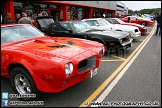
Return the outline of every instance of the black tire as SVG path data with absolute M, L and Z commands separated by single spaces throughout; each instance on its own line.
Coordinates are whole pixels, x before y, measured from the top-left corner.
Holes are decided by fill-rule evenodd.
M 12 88 L 15 94 L 21 95 L 34 94 L 32 95 L 33 97 L 20 98 L 18 99 L 25 101 L 23 100 L 27 101 L 36 100 L 39 96 L 40 94 L 36 87 L 36 86 L 32 78 L 28 72 L 28 71 L 23 68 L 19 67 L 16 67 L 11 70 L 11 75 L 10 73 L 11 78 L 10 79 Z
M 143 22 L 140 24 L 146 26 L 146 22 Z

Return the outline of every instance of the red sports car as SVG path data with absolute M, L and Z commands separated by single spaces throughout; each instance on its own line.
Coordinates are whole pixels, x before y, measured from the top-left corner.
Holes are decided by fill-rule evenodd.
M 1 76 L 11 79 L 11 84 L 14 92 L 19 96 L 21 100 L 34 100 L 40 96 L 40 92 L 59 92 L 90 77 L 91 78 L 97 74 L 97 70 L 99 67 L 102 58 L 105 52 L 103 44 L 93 41 L 81 39 L 64 37 L 52 37 L 46 36 L 41 32 L 37 29 L 31 25 L 27 24 L 14 24 L 10 25 L 1 25 Z
M 106 19 L 109 23 L 114 24 L 128 25 L 138 27 L 141 33 L 142 34 L 146 34 L 147 33 L 147 29 L 146 26 L 140 25 L 141 24 L 131 23 L 127 23 L 123 21 L 118 18 L 105 18 L 105 21 Z
M 122 21 L 127 22 L 128 22 L 128 18 L 130 17 L 130 22 L 132 23 L 141 24 L 139 25 L 150 26 L 154 24 L 155 23 L 151 20 L 146 18 L 143 18 L 135 16 L 127 16 L 123 18 L 121 18 Z

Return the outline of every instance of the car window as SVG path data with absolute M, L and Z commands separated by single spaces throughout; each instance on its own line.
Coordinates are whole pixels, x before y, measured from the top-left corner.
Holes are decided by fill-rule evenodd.
M 136 20 L 138 18 L 134 17 L 130 17 L 131 20 Z
M 16 31 L 19 31 L 13 28 L 9 29 L 7 29 L 4 31 L 5 30 L 0 30 L 2 31 L 1 34 L 1 44 L 14 41 L 19 40 L 21 39 L 20 34 Z M 11 35 L 13 36 L 10 36 Z
M 101 19 L 101 20 L 104 24 L 109 25 L 110 23 L 104 19 Z
M 116 19 L 118 23 L 119 22 L 120 24 L 124 24 L 125 22 L 119 19 Z
M 114 19 L 112 19 L 112 23 L 115 24 L 119 23 Z
M 112 24 L 114 24 L 115 23 L 113 19 L 107 19 L 105 20 Z
M 68 30 L 72 30 L 72 28 L 70 24 L 71 23 L 60 23 L 60 25 Z
M 75 32 L 82 32 L 94 29 L 90 26 L 90 25 L 83 21 L 78 21 L 80 22 L 74 22 L 72 23 L 72 27 L 73 27 Z
M 41 28 L 46 27 L 50 24 L 54 22 L 54 20 L 52 19 L 38 19 L 38 23 L 40 24 Z
M 103 21 L 104 20 L 99 20 L 99 21 L 102 26 L 106 26 L 108 24 Z
M 30 25 L 26 25 L 28 26 L 15 26 L 1 27 L 1 44 L 13 42 L 25 39 L 38 37 L 40 36 L 44 36 L 44 34 L 36 28 Z
M 65 31 L 72 30 L 72 28 L 70 24 L 71 23 L 54 23 L 52 26 L 52 31 Z
M 86 20 L 85 22 L 89 24 L 91 26 L 96 26 L 98 24 L 99 26 L 99 22 L 96 20 Z

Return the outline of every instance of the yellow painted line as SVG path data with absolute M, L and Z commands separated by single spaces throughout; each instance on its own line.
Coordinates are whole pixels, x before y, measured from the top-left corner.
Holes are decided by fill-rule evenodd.
M 109 55 L 115 58 L 122 59 L 120 60 L 125 60 L 127 59 L 117 56 L 113 55 Z
M 125 61 L 123 60 L 100 60 L 103 62 L 114 62 L 121 61 Z
M 102 91 L 113 79 L 121 70 L 129 61 L 136 53 L 146 41 L 149 37 L 151 37 L 152 32 L 153 32 L 156 27 L 156 24 L 155 24 L 151 32 L 150 33 L 142 43 L 138 46 L 126 60 L 112 73 L 99 87 L 85 100 L 79 107 L 87 107 L 87 101 L 89 103 L 93 101 L 99 94 L 99 93 L 103 92 Z M 86 105 L 83 104 L 86 103 Z

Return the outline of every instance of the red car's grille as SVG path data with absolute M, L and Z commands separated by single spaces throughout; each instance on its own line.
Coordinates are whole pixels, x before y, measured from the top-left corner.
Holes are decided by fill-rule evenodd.
M 83 72 L 95 66 L 96 64 L 96 57 L 94 56 L 91 57 L 86 59 L 80 62 L 79 61 L 78 68 L 78 72 Z

